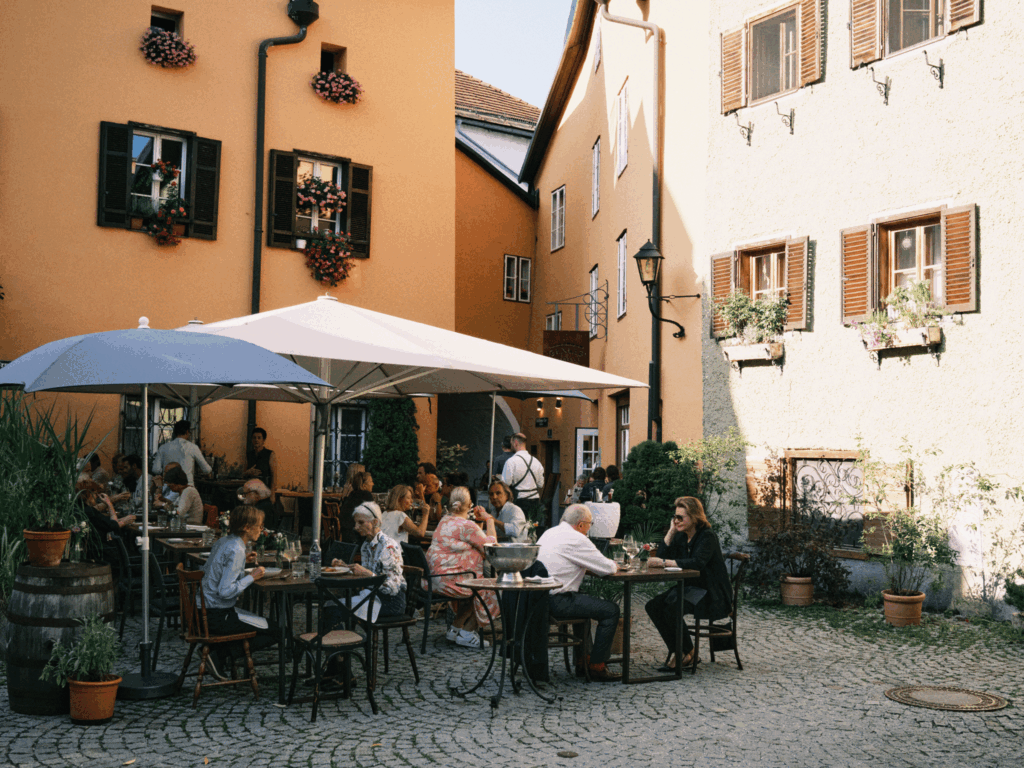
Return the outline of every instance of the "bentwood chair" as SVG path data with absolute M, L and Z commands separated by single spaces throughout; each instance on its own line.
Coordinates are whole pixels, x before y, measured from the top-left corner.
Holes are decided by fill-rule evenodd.
M 409 585 L 413 583 L 419 583 L 423 575 L 422 569 L 413 566 L 403 565 L 403 573 L 406 583 L 406 613 L 391 617 L 379 617 L 373 624 L 374 637 L 373 642 L 373 661 L 372 666 L 375 670 L 377 666 L 378 640 L 379 635 L 383 635 L 384 669 L 385 673 L 389 673 L 389 654 L 388 631 L 392 629 L 402 629 L 402 642 L 406 647 L 414 676 L 415 684 L 419 685 L 419 676 L 413 646 L 410 637 L 410 627 L 414 627 L 417 623 L 415 602 L 409 598 Z
M 150 617 L 158 617 L 158 626 L 152 656 L 152 667 L 156 669 L 161 643 L 163 626 L 175 627 L 179 624 L 180 614 L 180 603 L 178 595 L 179 583 L 176 575 L 166 574 L 164 570 L 167 566 L 159 561 L 155 554 L 150 549 L 149 556 Z
M 364 578 L 320 578 L 315 581 L 320 607 L 317 631 L 297 635 L 294 639 L 293 669 L 288 704 L 293 703 L 300 662 L 304 657 L 312 662 L 314 675 L 313 688 L 313 701 L 311 722 L 316 723 L 326 667 L 334 658 L 346 661 L 352 656 L 358 658 L 365 671 L 367 695 L 374 715 L 379 711 L 373 693 L 375 673 L 372 653 L 373 623 L 359 616 L 360 610 L 369 618 L 373 618 L 371 608 L 385 579 L 384 575 Z M 351 679 L 348 673 L 349 664 L 344 664 L 342 694 L 347 698 L 351 692 Z
M 691 673 L 695 673 L 699 654 L 699 644 L 701 637 L 709 640 L 710 659 L 714 663 L 716 651 L 734 650 L 738 670 L 743 669 L 738 650 L 738 634 L 737 624 L 740 593 L 746 569 L 750 560 L 750 554 L 733 552 L 724 556 L 730 577 L 732 591 L 730 611 L 727 616 L 715 620 L 703 619 L 707 623 L 702 625 L 702 619 L 694 615 L 694 662 L 691 667 Z
M 426 655 L 428 631 L 433 606 L 459 600 L 446 595 L 433 593 L 435 584 L 442 576 L 431 574 L 426 556 L 421 546 L 401 543 L 403 562 L 421 570 L 423 574 L 423 579 L 414 584 L 407 583 L 407 599 L 414 602 L 416 607 L 424 609 L 424 629 L 421 648 L 421 655 Z M 444 579 L 454 576 L 466 576 L 474 579 L 479 575 L 472 571 L 460 572 L 443 574 Z
M 204 571 L 186 571 L 181 563 L 177 567 L 180 613 L 184 639 L 190 645 L 177 684 L 179 690 L 184 682 L 196 645 L 201 646 L 201 655 L 193 698 L 193 710 L 196 706 L 202 687 L 240 684 L 250 681 L 255 699 L 259 700 L 259 690 L 249 643 L 256 635 L 256 631 L 227 635 L 211 635 L 209 631 L 205 599 L 201 586 Z M 211 646 L 242 642 L 249 677 L 235 680 L 224 680 L 203 683 Z
M 340 512 L 340 505 L 336 502 L 326 500 L 322 502 L 321 527 L 321 539 L 325 541 L 330 540 L 341 540 Z

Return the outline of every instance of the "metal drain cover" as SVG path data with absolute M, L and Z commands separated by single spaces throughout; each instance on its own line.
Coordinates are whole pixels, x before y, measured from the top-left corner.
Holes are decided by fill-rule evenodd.
M 893 701 L 912 706 L 950 711 L 974 712 L 999 710 L 1007 706 L 1008 700 L 991 694 L 953 687 L 925 686 L 906 686 L 886 690 L 885 695 Z

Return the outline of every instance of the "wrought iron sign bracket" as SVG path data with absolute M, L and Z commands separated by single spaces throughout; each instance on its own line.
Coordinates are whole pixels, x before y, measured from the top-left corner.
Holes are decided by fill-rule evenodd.
M 775 104 L 778 115 L 780 115 L 784 126 L 789 129 L 790 134 L 794 135 L 795 109 L 791 108 L 788 114 L 784 113 L 779 109 L 777 100 L 774 104 Z
M 933 78 L 937 80 L 941 90 L 944 86 L 944 64 L 943 59 L 940 58 L 937 65 L 929 62 L 927 51 L 923 51 L 927 67 L 928 66 L 930 68 Z
M 884 105 L 888 106 L 889 93 L 891 86 L 891 80 L 889 76 L 885 76 L 884 81 L 878 81 L 874 75 L 874 68 L 870 66 L 869 70 L 873 80 L 879 93 L 883 97 Z

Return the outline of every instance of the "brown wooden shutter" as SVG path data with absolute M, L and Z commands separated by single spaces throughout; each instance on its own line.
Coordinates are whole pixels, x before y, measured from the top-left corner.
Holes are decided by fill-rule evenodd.
M 808 237 L 788 240 L 786 244 L 786 288 L 788 292 L 790 302 L 787 312 L 784 330 L 806 330 L 808 321 L 808 293 L 807 289 Z
M 879 0 L 851 0 L 850 7 L 851 68 L 855 68 L 879 59 L 882 53 L 881 48 L 881 10 Z
M 100 122 L 100 133 L 97 222 L 98 226 L 127 228 L 129 224 L 129 198 L 131 178 L 132 154 L 132 130 L 130 126 L 106 122 Z
M 977 291 L 976 206 L 972 205 L 944 210 L 942 214 L 942 258 L 945 269 L 945 305 L 948 310 L 959 312 L 977 312 Z
M 370 255 L 370 227 L 371 203 L 372 167 L 350 163 L 347 195 L 346 216 L 346 230 L 350 236 L 352 247 L 352 256 L 367 259 Z
M 721 62 L 722 114 L 728 114 L 746 105 L 746 99 L 744 83 L 743 28 L 721 35 Z
M 950 0 L 949 5 L 949 17 L 947 27 L 947 33 L 951 34 L 963 28 L 976 24 L 980 22 L 980 10 L 981 0 Z
M 711 336 L 715 338 L 721 338 L 728 335 L 727 323 L 718 311 L 718 302 L 727 298 L 733 289 L 735 256 L 733 251 L 712 255 L 710 268 L 711 282 L 712 315 L 711 326 Z
M 842 274 L 841 281 L 841 304 L 842 322 L 847 325 L 856 322 L 865 322 L 872 312 L 872 248 L 873 226 L 862 226 L 841 231 Z
M 221 150 L 221 141 L 196 137 L 191 144 L 192 158 L 189 185 L 189 205 L 188 212 L 191 219 L 189 226 L 189 236 L 198 238 L 212 240 L 216 240 L 219 190 L 219 166 Z
M 270 155 L 270 184 L 267 242 L 268 246 L 285 247 L 293 247 L 296 226 L 295 211 L 298 157 L 295 153 L 271 150 Z
M 817 81 L 821 76 L 821 35 L 820 0 L 801 0 L 800 17 L 800 80 L 801 86 Z

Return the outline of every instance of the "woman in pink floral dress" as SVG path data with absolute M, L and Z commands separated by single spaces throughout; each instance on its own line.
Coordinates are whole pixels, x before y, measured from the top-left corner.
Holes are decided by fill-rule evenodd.
M 427 558 L 431 573 L 435 576 L 444 574 L 471 571 L 478 577 L 483 575 L 484 545 L 497 542 L 493 516 L 480 507 L 473 507 L 469 490 L 463 486 L 453 490 L 450 496 L 451 511 L 439 523 L 434 533 L 431 545 L 427 552 Z M 481 641 L 476 629 L 489 625 L 488 612 L 493 619 L 500 614 L 496 593 L 482 590 L 480 594 L 487 606 L 486 611 L 478 600 L 469 600 L 473 593 L 468 589 L 457 586 L 457 582 L 472 577 L 464 575 L 435 580 L 434 592 L 460 599 L 460 607 L 446 638 L 464 647 L 481 648 Z M 486 534 L 469 518 L 471 512 L 479 520 L 484 521 Z

